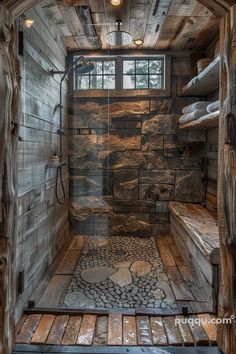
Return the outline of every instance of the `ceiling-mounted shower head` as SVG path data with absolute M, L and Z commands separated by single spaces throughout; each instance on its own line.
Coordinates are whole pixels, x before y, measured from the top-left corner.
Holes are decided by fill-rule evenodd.
M 106 41 L 109 45 L 114 46 L 124 46 L 130 44 L 132 41 L 132 37 L 128 32 L 122 31 L 121 32 L 120 27 L 122 24 L 122 20 L 117 20 L 116 23 L 117 27 L 118 25 L 118 30 L 116 31 L 109 32 L 106 37 Z

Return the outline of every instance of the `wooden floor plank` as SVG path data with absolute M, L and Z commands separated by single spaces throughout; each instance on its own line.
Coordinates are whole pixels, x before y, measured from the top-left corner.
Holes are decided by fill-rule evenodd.
M 55 317 L 54 315 L 46 314 L 44 315 L 43 315 L 32 338 L 31 343 L 32 344 L 44 344 L 46 341 L 51 328 L 55 319 Z
M 137 345 L 137 335 L 136 320 L 135 316 L 123 316 L 123 345 Z
M 193 301 L 195 300 L 191 292 L 184 281 L 177 267 L 166 267 L 167 275 L 169 279 L 172 289 L 176 298 L 176 300 L 181 300 L 185 301 L 185 300 L 189 301 Z
M 29 344 L 34 333 L 39 323 L 42 316 L 40 315 L 42 314 L 33 314 L 28 316 L 23 325 L 16 337 L 16 343 L 18 343 Z
M 178 316 L 174 317 L 178 320 L 179 320 L 178 327 L 182 340 L 183 344 L 186 346 L 192 346 L 195 344 L 194 339 L 193 337 L 190 329 L 188 323 L 186 323 L 187 319 L 183 316 Z
M 81 252 L 86 244 L 87 240 L 88 240 L 88 236 L 85 236 L 75 235 L 72 242 L 69 247 L 69 249 L 75 249 Z
M 169 241 L 164 238 L 163 239 L 159 237 L 155 237 L 156 244 L 158 248 L 161 255 L 161 256 L 164 255 L 168 255 L 172 256 L 172 255 L 169 243 L 167 242 Z
M 194 315 L 195 316 L 189 316 L 189 326 L 191 331 L 196 345 L 201 346 L 208 346 L 209 344 L 209 340 L 207 335 L 203 327 L 196 322 L 196 321 L 198 318 L 198 317 Z
M 73 275 L 79 260 L 80 254 L 77 249 L 69 249 L 65 254 L 65 255 L 62 260 L 62 261 L 59 266 L 55 272 L 55 274 L 60 275 Z
M 170 244 L 170 248 L 173 256 L 178 267 L 179 266 L 185 266 L 186 264 L 186 263 L 179 251 L 176 245 L 176 244 L 172 243 L 174 244 Z
M 96 315 L 85 314 L 83 317 L 79 333 L 77 341 L 77 344 L 82 345 L 91 345 L 92 343 L 95 329 L 96 321 Z
M 78 336 L 80 327 L 82 320 L 82 316 L 70 316 L 68 323 L 66 327 L 62 341 L 62 345 L 75 345 L 77 341 Z
M 15 338 L 20 331 L 24 323 L 27 318 L 27 315 L 25 314 L 24 313 L 18 322 L 15 327 Z
M 122 315 L 115 314 L 111 314 L 109 315 L 108 332 L 108 345 L 122 345 Z
M 138 316 L 136 317 L 137 323 L 137 329 L 138 345 L 152 345 L 152 338 L 150 325 L 148 316 Z
M 108 328 L 108 316 L 98 316 L 95 330 L 95 334 L 93 344 L 96 345 L 105 345 L 107 344 Z
M 202 325 L 208 337 L 211 344 L 216 344 L 217 340 L 217 329 L 215 324 L 213 322 L 212 324 L 212 319 L 210 315 L 208 314 L 200 314 L 196 316 L 200 319 L 201 319 L 202 323 Z
M 162 319 L 161 317 L 150 317 L 150 323 L 152 336 L 152 340 L 154 345 L 164 346 L 167 345 L 167 340 L 165 331 Z
M 60 345 L 66 328 L 69 318 L 69 316 L 67 315 L 57 315 L 55 319 L 48 336 L 46 343 L 49 344 L 56 345 Z
M 167 337 L 168 343 L 169 345 L 180 346 L 182 345 L 182 341 L 178 328 L 175 324 L 175 318 L 174 316 L 171 316 L 163 318 L 163 321 Z
M 169 255 L 163 254 L 162 253 L 161 258 L 165 266 L 166 267 L 170 267 L 174 266 L 172 267 L 176 266 L 176 264 L 175 260 L 171 254 Z
M 61 298 L 65 291 L 68 287 L 71 281 L 72 277 L 72 275 L 54 275 L 48 285 L 42 297 L 39 301 L 37 305 L 39 306 L 37 307 L 55 307 L 59 306 Z
M 205 288 L 199 288 L 199 286 L 197 285 L 192 273 L 191 272 L 188 266 L 179 266 L 179 270 L 182 277 L 185 282 L 188 286 L 188 287 L 191 291 L 197 301 L 206 301 L 208 298 L 208 302 L 212 300 L 211 289 L 212 289 L 209 283 L 209 287 L 206 291 Z

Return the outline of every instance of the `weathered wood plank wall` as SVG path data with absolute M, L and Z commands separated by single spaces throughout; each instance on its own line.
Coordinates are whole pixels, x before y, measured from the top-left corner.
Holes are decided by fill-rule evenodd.
M 57 204 L 55 196 L 55 183 L 56 171 L 52 169 L 46 169 L 46 165 L 55 151 L 59 155 L 59 137 L 56 132 L 59 127 L 59 111 L 54 111 L 56 106 L 59 102 L 59 86 L 60 76 L 51 77 L 48 73 L 49 68 L 60 70 L 65 69 L 66 53 L 59 34 L 45 16 L 41 8 L 37 6 L 25 14 L 34 20 L 34 26 L 30 29 L 24 29 L 24 55 L 21 59 L 22 75 L 22 110 L 19 127 L 18 170 L 18 230 L 16 264 L 16 275 L 23 270 L 25 282 L 23 294 L 18 294 L 16 308 L 16 319 L 20 316 L 21 310 L 31 293 L 37 285 L 60 248 L 69 232 L 67 205 L 61 206 Z M 67 145 L 67 134 L 63 139 L 63 160 L 67 161 L 68 150 Z M 63 179 L 68 193 L 68 169 L 63 167 Z M 64 113 L 63 122 L 63 129 L 67 133 L 67 117 Z M 64 88 L 64 104 L 66 101 L 67 88 L 65 83 Z

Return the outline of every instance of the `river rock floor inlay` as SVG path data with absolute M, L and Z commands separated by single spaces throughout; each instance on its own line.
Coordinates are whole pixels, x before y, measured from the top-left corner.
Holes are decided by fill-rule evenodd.
M 82 253 L 76 270 L 73 278 L 61 303 L 62 306 L 77 308 L 150 308 L 177 309 L 177 304 L 170 285 L 158 250 L 154 238 L 122 237 L 114 236 L 102 239 L 94 237 L 90 237 Z

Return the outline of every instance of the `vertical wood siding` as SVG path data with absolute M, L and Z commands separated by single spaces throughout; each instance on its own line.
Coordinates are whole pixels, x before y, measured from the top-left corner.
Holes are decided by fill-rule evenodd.
M 26 16 L 35 20 L 32 29 L 24 29 L 24 55 L 21 59 L 22 75 L 22 111 L 19 129 L 18 172 L 18 226 L 17 249 L 17 272 L 24 271 L 25 284 L 23 294 L 18 294 L 17 303 L 17 318 L 28 298 L 43 276 L 48 266 L 52 261 L 61 247 L 68 233 L 68 218 L 67 205 L 61 207 L 55 200 L 55 184 L 56 170 L 45 168 L 54 152 L 59 153 L 59 137 L 56 132 L 59 127 L 59 111 L 54 111 L 55 107 L 59 102 L 59 86 L 60 76 L 51 77 L 48 72 L 51 68 L 61 70 L 65 69 L 66 53 L 59 34 L 44 15 L 40 6 L 27 12 Z M 64 113 L 63 120 L 63 128 L 66 133 L 63 139 L 63 160 L 67 161 L 67 117 Z M 68 169 L 63 167 L 63 178 L 68 194 Z M 67 85 L 65 81 L 64 88 L 64 105 L 66 101 Z

